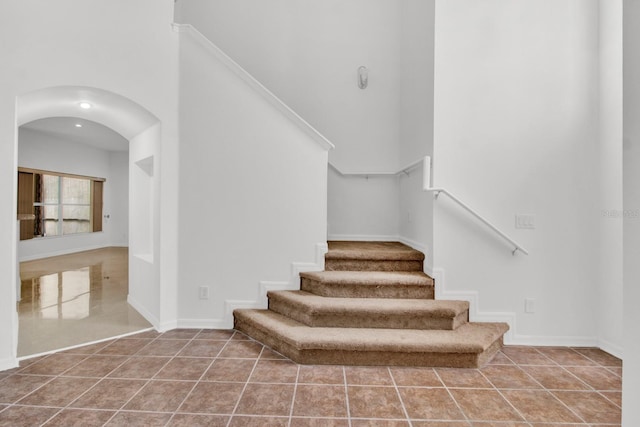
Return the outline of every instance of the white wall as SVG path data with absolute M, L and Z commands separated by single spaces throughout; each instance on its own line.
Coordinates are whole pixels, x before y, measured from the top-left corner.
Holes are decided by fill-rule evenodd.
M 405 0 L 400 3 L 401 11 L 401 31 L 399 48 L 401 53 L 400 74 L 401 83 L 399 155 L 401 168 L 423 157 L 433 155 L 434 113 L 434 72 L 435 0 Z M 404 242 L 426 253 L 425 265 L 429 271 L 433 266 L 433 195 L 422 191 L 423 169 L 421 165 L 408 175 L 402 174 L 399 178 L 399 234 Z
M 598 232 L 601 220 L 598 178 L 599 126 L 599 93 L 598 2 L 593 0 L 541 0 L 522 2 L 503 0 L 445 0 L 436 3 L 434 182 L 450 190 L 522 244 L 531 254 L 511 256 L 512 248 L 444 197 L 434 203 L 434 265 L 445 271 L 445 292 L 473 290 L 479 295 L 478 311 L 513 315 L 516 341 L 543 344 L 598 344 L 596 281 L 599 262 Z M 536 215 L 536 230 L 515 230 L 516 213 Z M 535 298 L 535 313 L 524 313 L 524 298 Z
M 640 323 L 640 311 L 636 305 L 640 298 L 640 246 L 640 218 L 634 214 L 640 207 L 640 80 L 640 1 L 624 0 L 623 7 L 624 79 L 624 101 L 623 132 L 624 136 L 623 155 L 623 208 L 630 213 L 624 219 L 624 265 L 623 270 L 624 292 L 624 333 L 623 412 L 622 423 L 624 427 L 634 427 L 640 424 L 640 406 L 638 402 L 640 398 L 640 335 L 638 327 Z
M 158 283 L 161 283 L 158 266 L 162 264 L 161 242 L 158 238 L 161 214 L 160 200 L 161 196 L 161 188 L 160 184 L 161 170 L 159 139 L 160 124 L 149 128 L 130 140 L 129 171 L 129 201 L 131 209 L 129 215 L 130 234 L 129 257 L 129 281 L 137 286 L 129 286 L 128 302 L 158 329 L 164 330 L 175 328 L 177 323 L 176 314 L 163 316 L 164 304 L 176 302 L 177 286 L 163 286 L 158 293 Z
M 52 2 L 37 0 L 24 0 L 3 5 L 3 11 L 0 15 L 0 39 L 12 41 L 0 45 L 0 54 L 4 64 L 0 72 L 0 195 L 6 201 L 0 208 L 0 223 L 13 225 L 0 228 L 0 271 L 4 275 L 0 292 L 0 369 L 13 365 L 15 361 L 17 319 L 15 313 L 15 240 L 17 140 L 16 117 L 16 97 L 47 87 L 69 85 L 88 86 L 108 90 L 130 99 L 147 109 L 162 122 L 162 244 L 163 260 L 160 286 L 164 289 L 176 287 L 177 267 L 177 103 L 177 38 L 170 28 L 174 3 L 170 0 L 141 0 L 134 2 L 123 0 L 101 0 L 90 2 L 78 0 L 63 0 Z
M 128 187 L 129 183 L 129 152 L 114 151 L 109 153 L 109 165 L 111 173 L 109 182 L 111 205 L 108 211 L 102 210 L 111 217 L 105 220 L 104 226 L 108 225 L 111 231 L 110 241 L 110 245 L 115 246 L 128 246 L 129 238 L 129 191 Z
M 176 20 L 193 25 L 336 145 L 329 155 L 330 161 L 345 173 L 393 172 L 431 151 L 433 94 L 433 0 L 374 0 L 302 2 L 294 0 L 258 1 L 189 0 L 178 2 Z M 400 187 L 397 178 L 363 178 L 343 177 L 329 170 L 329 238 L 397 239 L 400 234 Z M 357 70 L 362 64 L 369 68 L 369 87 L 363 91 L 357 87 Z
M 329 156 L 344 171 L 394 170 L 398 167 L 399 103 L 399 9 L 396 0 L 357 0 L 351 1 L 331 0 L 319 2 L 241 0 L 232 2 L 221 0 L 190 0 L 177 2 L 179 22 L 193 25 L 337 146 Z M 365 91 L 357 87 L 357 68 L 362 65 L 369 67 L 369 86 Z
M 260 282 L 278 282 L 287 287 L 291 280 L 298 279 L 292 269 L 293 263 L 305 263 L 319 270 L 316 244 L 326 244 L 327 204 L 327 150 L 330 145 L 317 134 L 317 140 L 309 136 L 304 125 L 299 126 L 243 80 L 241 71 L 227 65 L 215 56 L 215 48 L 192 31 L 181 33 L 180 56 L 180 106 L 181 136 L 180 166 L 180 237 L 179 241 L 180 291 L 178 295 L 179 325 L 185 327 L 232 327 L 231 307 L 262 305 L 264 296 L 260 294 Z M 209 287 L 209 299 L 199 299 L 199 286 Z
M 332 168 L 328 169 L 328 218 L 329 240 L 386 240 L 398 238 L 399 211 L 399 180 L 393 176 L 342 176 Z
M 54 135 L 28 129 L 21 128 L 19 132 L 18 166 L 49 171 L 105 178 L 103 200 L 103 215 L 110 215 L 109 219 L 103 218 L 103 232 L 20 241 L 18 245 L 18 259 L 22 261 L 109 246 L 127 246 L 128 222 L 128 153 L 118 153 L 99 149 L 88 145 L 64 140 Z
M 598 337 L 602 348 L 614 349 L 619 355 L 623 346 L 623 219 L 621 214 L 623 209 L 622 158 L 623 83 L 622 79 L 623 53 L 622 28 L 622 0 L 599 0 L 599 9 L 600 85 L 599 98 L 600 134 L 597 154 L 600 171 L 598 179 L 599 184 L 601 217 L 599 221 L 600 241 L 598 245 L 600 258 L 598 279 L 596 283 L 596 289 Z
M 433 261 L 433 193 L 428 193 L 423 191 L 423 168 L 421 164 L 420 166 L 412 171 L 407 175 L 404 174 L 399 177 L 400 195 L 399 220 L 400 240 L 409 245 L 421 251 L 425 254 L 425 261 L 424 265 L 427 272 L 431 273 L 434 266 Z
M 404 0 L 399 3 L 401 12 L 399 25 L 400 29 L 399 43 L 400 59 L 399 67 L 400 89 L 400 111 L 399 166 L 402 167 L 420 158 L 433 153 L 434 73 L 434 50 L 435 0 Z

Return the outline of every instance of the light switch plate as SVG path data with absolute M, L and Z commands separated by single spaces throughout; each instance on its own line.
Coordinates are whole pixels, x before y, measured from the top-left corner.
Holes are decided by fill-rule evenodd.
M 535 299 L 530 298 L 526 298 L 528 299 L 525 299 L 525 313 L 535 313 Z
M 518 229 L 536 229 L 535 220 L 535 215 L 531 214 L 516 214 L 515 227 Z

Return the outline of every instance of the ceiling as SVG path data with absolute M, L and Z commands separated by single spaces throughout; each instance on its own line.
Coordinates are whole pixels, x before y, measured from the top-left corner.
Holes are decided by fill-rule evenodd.
M 42 119 L 35 120 L 20 126 L 20 129 L 27 129 L 38 132 L 47 134 L 72 142 L 86 144 L 107 151 L 129 151 L 129 141 L 115 131 L 103 125 L 93 121 L 85 119 L 73 117 L 52 117 Z M 81 127 L 76 126 L 79 123 Z

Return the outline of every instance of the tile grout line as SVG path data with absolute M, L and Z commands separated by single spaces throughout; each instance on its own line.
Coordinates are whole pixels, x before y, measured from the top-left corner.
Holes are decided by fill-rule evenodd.
M 561 391 L 560 389 L 550 389 L 546 387 L 532 375 L 528 372 L 520 367 L 520 364 L 516 364 L 517 367 L 527 375 L 541 387 L 541 390 L 546 392 L 552 396 L 558 401 L 573 414 L 579 418 L 585 425 L 589 425 L 585 420 L 562 401 L 554 394 L 553 394 L 552 390 Z M 548 359 L 549 359 L 557 365 L 523 365 L 526 366 L 558 367 L 565 371 L 571 373 L 563 366 L 540 351 L 536 348 L 532 348 L 536 351 L 541 354 Z M 506 399 L 512 407 L 513 405 L 509 399 Z M 505 389 L 508 390 L 513 390 L 517 391 L 519 389 Z M 502 393 L 499 389 L 498 391 L 502 396 Z M 527 422 L 531 423 L 524 417 L 523 417 Z M 571 391 L 578 391 L 576 390 L 568 390 Z M 517 409 L 514 405 L 514 409 L 518 410 Z M 584 383 L 581 379 L 580 381 Z
M 297 390 L 299 378 L 300 370 L 300 364 L 296 363 L 297 367 L 296 378 L 294 385 L 293 395 L 292 398 L 291 403 L 291 407 L 289 413 L 289 417 L 287 425 L 287 427 L 291 426 L 294 408 Z
M 439 381 L 443 384 L 444 389 L 445 389 L 449 396 L 453 401 L 458 409 L 464 417 L 466 422 L 470 425 L 472 426 L 472 422 L 469 419 L 469 418 L 465 412 L 461 407 L 451 392 L 448 385 L 445 383 L 440 375 L 437 371 L 437 369 L 433 369 L 433 371 L 437 377 Z
M 352 427 L 352 424 L 350 406 L 348 388 L 348 384 L 346 375 L 346 371 L 345 366 L 342 366 L 343 381 L 345 392 L 345 400 L 346 404 L 347 416 L 348 427 Z
M 233 333 L 226 341 L 222 348 L 218 352 L 215 357 L 214 356 L 206 369 L 205 368 L 199 378 L 195 382 L 191 389 L 185 395 L 183 399 L 175 409 L 165 425 L 168 426 L 174 418 L 177 413 L 182 406 L 193 392 L 198 385 L 217 359 L 219 358 L 217 356 L 221 354 L 227 346 L 229 342 L 232 342 Z M 195 336 L 192 341 L 195 341 L 197 337 L 203 330 L 201 329 Z M 154 376 L 155 377 L 164 367 L 157 372 Z M 174 359 L 172 358 L 167 364 Z
M 392 382 L 401 405 L 403 411 L 410 427 L 414 427 L 410 416 L 409 415 L 405 405 L 394 377 L 393 375 L 390 367 L 387 367 L 387 369 L 388 373 L 391 378 Z
M 48 381 L 44 383 L 40 386 L 33 390 L 29 393 L 21 397 L 19 400 L 8 406 L 14 406 L 15 404 L 33 394 L 42 388 L 51 383 L 62 376 L 66 372 L 72 369 L 91 357 L 93 354 L 85 355 L 85 357 L 81 360 L 54 376 Z M 44 363 L 48 359 L 54 355 L 63 354 L 65 353 L 51 353 L 42 359 L 33 363 Z M 63 407 L 46 420 L 45 420 L 43 424 L 48 422 L 62 411 L 67 407 Z M 32 365 L 30 365 L 24 368 L 25 369 Z M 76 400 L 73 398 L 72 402 Z
M 228 421 L 225 427 L 230 427 L 231 423 L 233 419 L 236 414 L 236 411 L 238 407 L 252 376 L 255 371 L 261 356 L 264 351 L 266 347 L 262 344 L 262 349 L 256 358 L 253 366 L 251 372 L 250 372 L 238 397 L 238 399 L 231 413 Z M 235 332 L 234 334 L 233 336 L 235 336 Z
M 510 400 L 506 398 L 500 389 L 483 373 L 481 369 L 478 369 L 479 373 L 493 386 L 498 393 L 515 411 L 527 424 L 531 425 L 525 416 L 514 406 Z M 532 380 L 536 382 L 542 387 L 542 385 L 538 382 L 525 371 L 516 365 L 517 368 L 521 370 L 524 374 L 529 376 Z
M 182 351 L 195 337 L 200 331 L 198 331 L 192 338 L 171 357 L 169 359 L 151 378 L 146 379 L 146 382 L 125 402 L 119 407 L 121 408 L 115 410 L 113 415 L 105 422 L 105 426 L 119 414 L 120 414 L 127 404 L 133 400 L 153 379 L 156 375 Z M 152 340 L 144 346 L 136 351 L 136 352 L 127 356 L 127 362 L 137 355 L 142 350 L 161 338 L 164 333 L 159 335 Z M 107 377 L 105 376 L 99 383 L 103 381 Z M 144 380 L 143 378 L 138 380 Z
M 567 367 L 575 367 L 582 368 L 580 367 L 595 368 L 606 368 L 602 366 L 595 361 L 583 355 L 572 348 L 570 348 L 571 350 L 593 362 L 597 364 L 596 366 L 575 366 L 571 365 L 567 366 L 559 365 L 563 370 L 583 384 L 589 388 L 586 390 L 575 390 L 553 389 L 546 389 L 550 393 L 573 413 L 586 423 L 582 416 L 578 414 L 561 401 L 552 391 L 557 391 L 564 392 L 562 391 L 573 392 L 588 392 L 592 393 L 594 392 L 601 396 L 613 404 L 617 407 L 622 408 L 614 402 L 609 399 L 598 390 L 569 370 Z
M 586 391 L 595 392 L 622 410 L 621 406 L 614 402 L 605 395 L 604 396 L 603 392 L 614 392 L 618 390 L 603 390 L 597 389 L 593 386 L 563 366 L 563 368 L 566 372 L 574 377 L 588 387 L 589 387 L 589 390 L 569 390 L 572 391 L 580 391 L 584 392 Z M 598 364 L 595 366 L 584 366 L 586 368 L 600 368 L 605 370 L 611 373 L 617 377 L 617 374 L 611 371 L 605 366 Z M 597 364 L 597 361 L 590 359 L 586 356 L 582 355 Z M 568 366 L 573 367 L 581 368 L 582 366 Z M 575 349 L 571 348 L 573 350 L 577 352 Z M 557 390 L 560 391 L 565 391 L 563 390 Z M 581 356 L 582 354 L 578 352 Z
M 57 375 L 23 374 L 16 372 L 0 379 L 1 382 L 14 375 L 28 376 L 51 377 L 46 382 L 18 399 L 15 403 L 1 404 L 4 408 L 0 409 L 0 413 L 4 413 L 11 408 L 28 408 L 30 407 L 39 408 L 59 409 L 52 416 L 43 421 L 45 423 L 49 422 L 63 411 L 70 408 L 71 405 L 91 390 L 108 378 L 107 376 L 128 362 L 137 357 L 136 354 L 158 339 L 162 339 L 162 334 L 152 339 L 133 354 L 125 355 L 115 355 L 105 354 L 101 355 L 97 353 L 113 343 L 87 354 L 79 355 L 84 357 Z M 616 373 L 611 371 L 605 366 L 601 365 L 594 361 L 597 364 L 592 366 L 574 365 L 563 365 L 548 357 L 537 348 L 533 348 L 533 351 L 543 356 L 553 364 L 547 365 L 528 365 L 526 359 L 524 364 L 515 363 L 510 357 L 504 354 L 507 360 L 514 363 L 506 366 L 513 366 L 517 368 L 521 371 L 536 384 L 540 385 L 541 389 L 530 389 L 534 391 L 545 392 L 550 395 L 572 414 L 582 421 L 573 423 L 565 422 L 556 423 L 559 425 L 582 425 L 586 426 L 594 424 L 586 422 L 582 417 L 555 395 L 555 392 L 568 392 L 591 393 L 604 399 L 619 408 L 619 406 L 604 394 L 605 390 L 598 390 L 569 370 L 574 367 L 600 368 L 606 370 L 605 373 L 611 373 L 612 378 L 619 377 Z M 135 392 L 133 396 L 118 409 L 94 408 L 71 408 L 81 410 L 89 410 L 97 412 L 109 412 L 113 411 L 113 415 L 105 423 L 111 422 L 117 414 L 129 413 L 162 414 L 169 417 L 165 425 L 169 425 L 178 414 L 179 409 L 193 392 L 197 385 L 203 383 L 206 372 L 212 367 L 216 360 L 223 359 L 218 357 L 238 333 L 234 332 L 231 337 L 227 338 L 224 344 L 214 357 L 200 357 L 202 358 L 211 359 L 206 367 L 201 373 L 200 377 L 186 394 L 185 397 L 175 410 L 155 411 L 157 410 L 125 410 L 126 405 L 130 403 L 151 382 L 158 379 L 159 373 L 172 361 L 180 357 L 180 352 L 184 350 L 192 342 L 196 341 L 202 330 L 199 330 L 171 357 L 157 355 L 150 355 L 144 357 L 167 357 L 168 360 L 153 374 L 149 377 L 143 385 Z M 71 401 L 65 407 L 41 405 L 37 403 L 31 405 L 17 403 L 59 378 L 72 379 L 97 379 L 97 382 Z M 545 387 L 524 368 L 528 366 L 535 366 L 561 368 L 563 372 L 567 373 L 573 378 L 578 380 L 577 384 L 583 384 L 588 388 L 577 390 L 573 387 L 565 389 L 557 389 Z M 104 356 L 120 356 L 125 358 L 121 363 L 116 366 L 108 373 L 99 377 L 73 376 L 64 376 L 66 374 L 91 358 Z M 224 417 L 228 416 L 230 417 L 226 423 L 227 427 L 231 425 L 232 419 L 236 414 L 236 412 L 250 382 L 250 378 L 255 372 L 260 361 L 266 353 L 268 347 L 262 345 L 256 360 L 253 356 L 240 359 L 254 360 L 254 362 L 249 376 L 245 382 L 237 381 L 244 384 L 231 415 L 219 413 L 214 415 Z M 506 400 L 515 411 L 519 415 L 524 419 L 523 424 L 531 427 L 533 422 L 525 419 L 520 411 L 514 407 L 510 400 L 505 398 L 503 391 L 524 391 L 520 384 L 516 384 L 516 387 L 498 388 L 481 370 L 477 369 L 481 376 L 487 380 L 490 387 L 469 387 L 469 389 L 478 390 L 496 390 L 502 398 Z M 434 368 L 433 371 L 443 387 L 416 386 L 419 388 L 424 388 L 431 389 L 444 387 L 458 408 L 462 413 L 466 420 L 462 422 L 471 426 L 475 423 L 492 423 L 488 420 L 480 419 L 473 421 L 469 418 L 451 392 L 457 389 L 464 389 L 468 387 L 450 387 L 443 382 L 439 373 Z M 412 426 L 414 421 L 409 416 L 407 409 L 401 396 L 400 392 L 403 387 L 398 385 L 391 371 L 392 367 L 388 366 L 386 368 L 392 379 L 392 384 L 387 388 L 394 387 L 401 403 L 406 420 L 409 426 Z M 297 364 L 296 377 L 287 426 L 290 427 L 293 423 L 295 402 L 301 377 L 301 365 Z M 347 410 L 347 422 L 350 427 L 352 426 L 352 418 L 349 403 L 349 385 L 347 381 L 347 370 L 345 366 L 341 366 Z M 167 379 L 167 381 L 181 381 L 193 383 L 193 379 L 176 379 L 178 380 Z M 286 423 L 286 416 L 270 416 L 269 418 L 277 418 Z M 423 421 L 436 421 L 434 420 L 416 418 L 414 422 Z M 507 422 L 503 422 L 494 421 L 494 425 L 507 425 Z M 373 420 L 378 418 L 362 417 L 357 420 Z M 44 363 L 48 356 L 34 363 Z M 622 391 L 615 389 L 605 391 L 620 393 Z M 602 425 L 620 426 L 620 424 L 611 424 L 603 423 Z M 260 418 L 260 414 L 252 415 L 247 416 Z M 271 382 L 262 382 L 259 384 L 276 384 Z M 373 386 L 354 385 L 358 387 L 371 387 Z M 543 421 L 545 425 L 553 421 Z M 250 339 L 248 340 L 252 342 L 260 343 Z M 194 415 L 203 415 L 198 413 L 194 413 Z M 321 417 L 324 418 L 336 418 L 334 417 Z M 27 369 L 28 365 L 23 368 L 21 369 Z M 401 421 L 399 418 L 394 421 Z M 178 337 L 174 339 L 184 339 Z M 214 341 L 224 341 L 218 339 Z M 314 418 L 312 417 L 302 417 L 305 418 Z
M 548 359 L 552 361 L 555 365 L 535 365 L 517 364 L 519 368 L 520 365 L 525 366 L 535 366 L 558 367 L 567 372 L 592 389 L 592 391 L 596 391 L 591 386 L 576 376 L 567 369 L 567 367 L 573 367 L 574 365 L 564 365 L 560 363 L 543 353 L 539 348 L 533 347 L 528 347 Z M 542 386 L 542 389 L 550 395 L 573 414 L 577 416 L 585 425 L 589 425 L 584 419 L 561 400 L 551 391 L 555 389 L 549 389 L 543 385 L 527 372 L 525 371 L 525 373 L 533 378 L 536 382 Z M 589 360 L 595 363 L 599 366 L 599 364 L 578 352 L 574 349 L 570 347 L 561 347 L 566 348 L 571 350 L 577 354 L 584 357 Z M 566 391 L 578 391 L 576 390 L 563 390 Z M 562 390 L 555 390 L 558 391 L 564 391 Z M 581 365 L 575 365 L 580 367 Z

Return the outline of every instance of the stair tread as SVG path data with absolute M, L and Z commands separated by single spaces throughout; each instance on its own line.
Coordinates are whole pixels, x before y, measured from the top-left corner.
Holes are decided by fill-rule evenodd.
M 344 241 L 328 241 L 328 251 L 324 258 L 329 259 L 387 260 L 416 260 L 420 261 L 424 260 L 424 254 L 408 246 L 398 242 L 366 242 Z
M 274 312 L 268 310 L 248 309 L 234 310 L 235 317 L 242 321 L 251 322 L 254 327 L 267 331 L 273 336 L 301 350 L 319 349 L 324 350 L 376 351 L 419 353 L 423 352 L 438 353 L 468 353 L 479 354 L 487 349 L 509 329 L 507 323 L 467 323 L 453 330 L 378 329 L 364 328 L 310 327 Z
M 452 318 L 469 309 L 469 302 L 463 301 L 420 299 L 360 298 L 334 297 L 319 296 L 305 291 L 270 291 L 268 297 L 280 300 L 285 300 L 293 304 L 298 304 L 302 306 L 311 314 L 320 313 L 367 313 L 385 315 L 393 314 L 414 315 L 427 315 L 431 317 Z
M 317 272 L 301 272 L 300 277 L 311 279 L 322 283 L 343 284 L 380 285 L 392 285 L 396 284 L 413 285 L 429 285 L 433 284 L 433 279 L 424 273 L 415 271 L 402 272 L 398 271 L 394 272 L 390 271 L 319 271 Z

